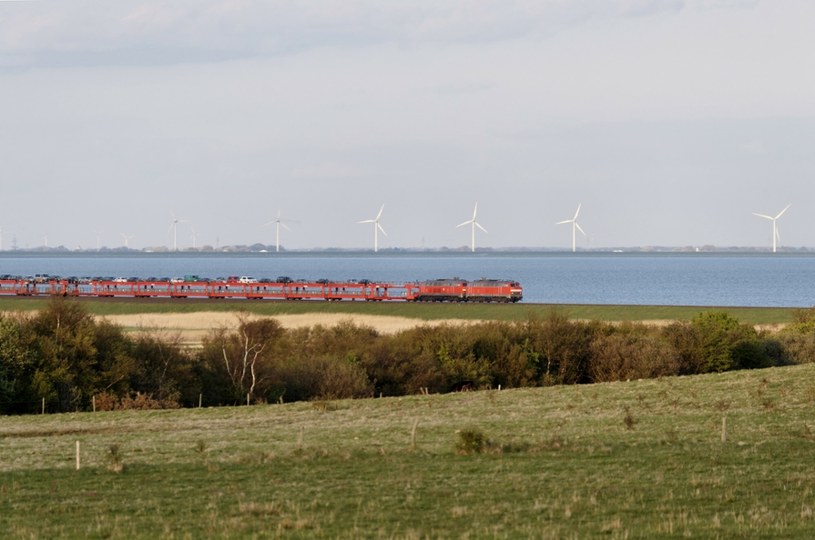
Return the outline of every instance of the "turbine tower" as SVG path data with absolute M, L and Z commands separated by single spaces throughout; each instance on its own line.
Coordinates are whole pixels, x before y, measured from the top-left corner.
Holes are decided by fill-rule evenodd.
M 378 252 L 378 232 L 381 231 L 387 237 L 387 234 L 381 225 L 379 221 L 383 212 L 384 208 L 384 203 L 380 209 L 377 215 L 374 219 L 363 220 L 356 223 L 360 224 L 373 223 L 374 225 L 374 252 Z
M 777 225 L 777 220 L 790 208 L 791 204 L 790 203 L 774 217 L 772 216 L 756 213 L 752 213 L 756 216 L 767 219 L 772 221 L 773 232 L 772 247 L 772 252 L 776 254 L 777 248 L 777 242 L 780 238 Z
M 572 224 L 572 251 L 576 253 L 576 231 L 580 231 L 585 237 L 586 234 L 580 226 L 577 220 L 582 204 L 583 203 L 579 203 L 576 211 L 572 219 L 564 220 L 556 223 L 556 225 L 565 224 Z
M 475 253 L 475 231 L 476 227 L 482 230 L 483 232 L 488 233 L 488 231 L 476 221 L 478 204 L 476 201 L 475 205 L 473 215 L 471 219 L 461 223 L 456 226 L 456 228 L 462 227 L 466 225 L 471 225 L 471 251 Z
M 185 223 L 189 220 L 178 219 L 174 212 L 171 212 L 171 223 L 168 231 L 172 230 L 173 236 L 173 251 L 178 251 L 177 246 L 177 227 L 179 223 Z
M 283 220 L 281 217 L 281 211 L 279 208 L 276 219 L 270 221 L 264 224 L 264 226 L 275 225 L 275 251 L 279 253 L 280 245 L 280 228 L 282 227 L 287 230 L 291 229 L 286 225 L 286 222 L 291 222 L 291 220 Z

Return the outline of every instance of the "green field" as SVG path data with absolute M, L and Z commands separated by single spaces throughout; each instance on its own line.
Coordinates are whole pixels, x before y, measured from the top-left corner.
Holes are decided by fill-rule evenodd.
M 673 306 L 592 305 L 502 304 L 449 304 L 350 302 L 304 302 L 145 299 L 81 299 L 82 304 L 89 312 L 99 315 L 210 311 L 244 311 L 269 316 L 320 312 L 399 316 L 427 320 L 442 319 L 491 320 L 522 320 L 530 316 L 545 317 L 554 309 L 576 319 L 588 319 L 604 321 L 687 320 L 702 311 L 714 309 L 726 311 L 746 324 L 783 324 L 793 320 L 797 308 L 772 308 Z M 0 311 L 27 311 L 40 309 L 48 298 L 0 298 Z
M 7 538 L 95 537 L 100 538 L 200 538 L 204 537 L 379 538 L 625 538 L 714 537 L 809 538 L 815 526 L 815 415 L 815 364 L 764 370 L 619 383 L 377 399 L 167 411 L 87 413 L 0 418 L 0 529 Z M 462 454 L 455 451 L 467 430 L 486 436 L 480 453 Z M 81 441 L 81 470 L 75 470 L 75 441 Z

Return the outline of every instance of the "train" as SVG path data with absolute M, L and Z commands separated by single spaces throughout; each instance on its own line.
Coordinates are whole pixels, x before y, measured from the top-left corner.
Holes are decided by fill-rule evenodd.
M 284 276 L 273 279 L 257 279 L 247 276 L 234 276 L 212 279 L 191 275 L 180 278 L 163 278 L 63 277 L 38 274 L 34 276 L 0 276 L 0 296 L 48 296 L 114 298 L 177 298 L 271 300 L 375 301 L 516 303 L 523 299 L 523 289 L 519 281 L 484 278 L 472 281 L 456 278 L 399 283 L 359 280 L 332 281 L 327 279 L 310 280 L 294 279 Z

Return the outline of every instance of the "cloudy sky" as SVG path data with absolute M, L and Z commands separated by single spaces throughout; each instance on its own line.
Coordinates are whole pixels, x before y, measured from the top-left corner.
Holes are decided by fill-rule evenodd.
M 178 247 L 191 246 L 194 228 L 198 245 L 274 243 L 274 227 L 262 226 L 280 211 L 291 222 L 282 239 L 288 249 L 370 247 L 373 229 L 356 221 L 373 218 L 383 203 L 381 247 L 457 247 L 469 243 L 469 231 L 454 226 L 470 218 L 478 201 L 478 220 L 490 233 L 478 235 L 477 245 L 568 247 L 570 227 L 554 223 L 570 218 L 581 202 L 582 247 L 657 245 L 770 245 L 772 225 L 751 212 L 774 214 L 793 203 L 779 222 L 783 246 L 815 246 L 815 6 L 811 0 L 583 0 L 361 1 L 142 1 L 0 2 L 0 220 L 4 246 L 66 246 L 123 245 L 122 233 L 132 236 L 130 247 L 169 245 L 171 213 L 190 222 L 178 225 Z

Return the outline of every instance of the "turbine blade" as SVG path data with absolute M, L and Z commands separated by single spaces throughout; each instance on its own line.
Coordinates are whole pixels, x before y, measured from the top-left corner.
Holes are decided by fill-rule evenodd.
M 773 220 L 775 219 L 771 216 L 765 215 L 763 214 L 753 213 L 753 215 L 763 218 L 771 220 Z
M 567 220 L 561 221 L 556 223 L 556 225 L 572 223 L 574 220 L 572 219 Z
M 577 209 L 573 218 L 573 220 L 577 220 L 582 204 L 583 203 L 579 203 Z
M 483 232 L 488 233 L 488 231 L 482 226 L 479 223 L 475 222 L 474 221 L 474 225 L 483 231 Z
M 458 228 L 472 223 L 473 221 L 474 220 L 469 220 L 464 222 L 463 222 L 457 225 L 456 224 L 456 228 Z
M 375 219 L 375 220 L 379 220 L 383 212 L 384 208 L 384 204 L 383 204 L 380 209 Z
M 474 207 L 474 211 L 472 221 L 474 222 L 476 218 L 478 205 L 478 202 L 476 202 Z
M 775 216 L 775 220 L 779 218 L 790 208 L 791 204 L 790 202 L 781 212 L 780 212 Z
M 376 222 L 375 221 L 374 219 L 367 219 L 369 220 L 364 220 L 356 222 L 359 224 L 372 223 Z
M 377 221 L 376 226 L 385 236 L 387 236 L 387 234 L 383 227 L 382 227 Z
M 290 230 L 290 229 L 284 222 L 280 221 L 279 224 L 285 229 Z
M 580 225 L 576 222 L 574 222 L 574 225 L 585 237 L 586 235 L 585 231 L 580 227 Z

